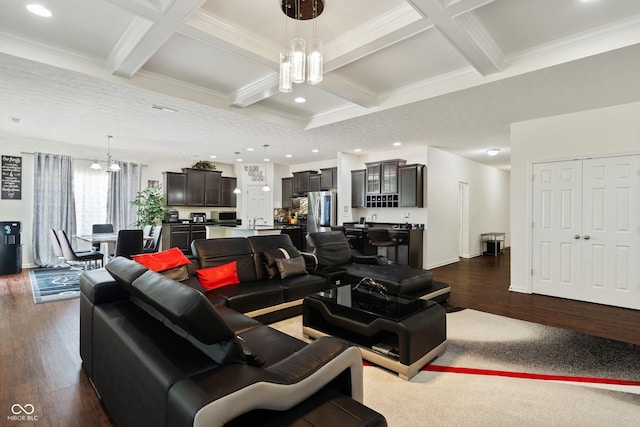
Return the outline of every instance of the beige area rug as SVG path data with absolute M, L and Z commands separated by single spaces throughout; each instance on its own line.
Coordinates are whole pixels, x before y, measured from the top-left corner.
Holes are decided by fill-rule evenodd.
M 394 373 L 375 366 L 364 366 L 365 404 L 383 414 L 391 427 L 433 426 L 640 426 L 640 348 L 632 345 L 467 309 L 447 314 L 448 351 L 430 365 L 455 370 L 451 372 L 422 371 L 409 381 L 400 380 Z M 301 316 L 271 325 L 279 330 L 302 339 Z M 472 373 L 459 373 L 469 368 Z M 562 380 L 539 379 L 557 377 Z

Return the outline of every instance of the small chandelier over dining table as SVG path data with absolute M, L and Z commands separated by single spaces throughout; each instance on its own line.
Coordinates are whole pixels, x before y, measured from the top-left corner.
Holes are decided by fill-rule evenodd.
M 323 68 L 322 41 L 316 36 L 316 18 L 324 11 L 324 0 L 281 0 L 281 8 L 286 17 L 296 19 L 296 36 L 291 41 L 288 49 L 284 49 L 280 52 L 279 71 L 279 92 L 292 92 L 293 83 L 301 83 L 305 81 L 311 84 L 319 84 L 323 78 Z M 309 41 L 308 52 L 306 46 L 306 41 L 300 37 L 299 28 L 301 20 L 313 20 L 313 38 Z M 287 23 L 285 19 L 285 37 L 287 37 Z
M 110 142 L 113 135 L 107 135 L 107 158 L 106 165 L 107 167 L 106 172 L 117 172 L 121 170 L 120 166 L 116 162 L 112 160 L 110 152 Z M 103 169 L 97 158 L 90 167 L 90 169 L 98 170 Z

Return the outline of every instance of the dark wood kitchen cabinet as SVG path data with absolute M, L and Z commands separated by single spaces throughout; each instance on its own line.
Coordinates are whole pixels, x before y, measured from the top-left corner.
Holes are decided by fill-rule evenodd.
M 293 190 L 293 177 L 289 177 L 287 178 L 282 178 L 282 208 L 288 209 L 292 208 L 292 198 L 294 197 Z
M 180 249 L 184 254 L 191 255 L 191 242 L 194 240 L 206 238 L 206 226 L 203 224 L 164 224 L 163 227 L 162 242 L 162 246 L 164 250 L 175 247 Z
M 366 191 L 365 186 L 366 169 L 360 170 L 351 170 L 351 208 L 362 208 L 366 207 L 365 202 L 366 201 L 365 196 Z
M 424 207 L 424 165 L 418 164 L 411 164 L 398 167 L 398 175 L 399 207 Z
M 293 172 L 293 192 L 294 196 L 305 196 L 311 189 L 311 182 L 310 182 L 312 175 L 318 175 L 316 171 L 303 171 L 299 172 Z
M 222 187 L 221 206 L 226 207 L 237 207 L 237 196 L 234 192 L 237 185 L 237 178 L 233 177 L 221 177 L 222 183 Z
M 187 178 L 185 174 L 172 172 L 164 172 L 164 182 L 165 200 L 167 206 L 182 206 L 186 205 L 186 192 Z
M 214 207 L 225 206 L 222 202 L 222 173 L 217 171 L 206 171 L 205 174 L 204 201 L 204 206 L 210 207 Z
M 366 190 L 367 194 L 394 194 L 398 192 L 398 170 L 399 166 L 404 165 L 407 161 L 397 159 L 395 160 L 391 160 L 372 163 L 366 163 Z
M 185 169 L 187 178 L 186 191 L 186 206 L 198 206 L 217 207 L 221 206 L 222 192 L 222 181 L 221 172 L 217 171 L 210 171 L 194 169 Z
M 322 190 L 327 190 L 337 188 L 337 166 L 332 168 L 325 168 L 321 169 L 321 173 L 320 175 L 321 179 L 320 188 Z
M 320 191 L 321 189 L 321 175 L 317 174 L 311 174 L 309 178 L 309 192 L 313 192 Z
M 187 182 L 186 201 L 186 206 L 204 206 L 205 202 L 204 191 L 205 193 L 205 187 L 206 171 L 202 170 L 186 169 Z

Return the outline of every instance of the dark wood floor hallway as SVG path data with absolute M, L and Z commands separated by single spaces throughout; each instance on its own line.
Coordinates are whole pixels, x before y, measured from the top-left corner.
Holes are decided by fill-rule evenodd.
M 509 291 L 510 275 L 510 252 L 508 248 L 503 256 L 482 256 L 469 259 L 461 259 L 459 262 L 431 270 L 435 280 L 449 283 L 451 287 L 450 305 L 460 307 L 468 308 L 542 324 L 564 328 L 633 344 L 640 345 L 640 310 L 634 310 L 538 295 L 518 293 Z

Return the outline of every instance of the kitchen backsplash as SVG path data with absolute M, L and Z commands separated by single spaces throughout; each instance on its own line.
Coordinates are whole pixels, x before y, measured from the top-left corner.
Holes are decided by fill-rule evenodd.
M 294 214 L 296 215 L 307 215 L 308 209 L 308 198 L 298 198 L 299 203 L 299 207 L 287 209 L 288 208 L 278 208 L 274 210 L 274 221 L 278 221 L 280 217 L 284 217 L 288 215 L 290 216 Z

